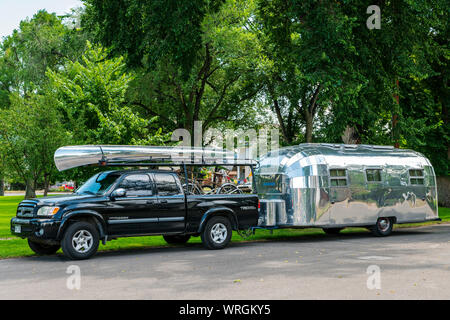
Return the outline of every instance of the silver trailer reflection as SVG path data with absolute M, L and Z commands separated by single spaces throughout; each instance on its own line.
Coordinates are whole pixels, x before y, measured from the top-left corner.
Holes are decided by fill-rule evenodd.
M 335 233 L 348 226 L 360 226 L 369 227 L 377 236 L 387 235 L 391 232 L 393 223 L 410 223 L 434 220 L 438 220 L 437 193 L 435 174 L 432 166 L 427 158 L 415 151 L 383 146 L 330 144 L 302 144 L 270 152 L 261 158 L 259 166 L 255 171 L 255 184 L 261 203 L 259 227 L 321 227 L 328 233 Z

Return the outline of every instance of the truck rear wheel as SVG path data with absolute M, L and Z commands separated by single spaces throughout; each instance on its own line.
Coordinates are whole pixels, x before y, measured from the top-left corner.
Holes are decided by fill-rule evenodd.
M 369 229 L 374 235 L 379 237 L 386 236 L 390 235 L 392 231 L 393 227 L 393 219 L 389 218 L 379 218 L 377 221 L 376 225 L 370 227 Z
M 164 240 L 169 244 L 183 244 L 187 242 L 190 238 L 190 235 L 163 235 Z
M 54 254 L 59 250 L 60 246 L 61 245 L 55 245 L 45 244 L 33 241 L 33 240 L 28 239 L 28 244 L 32 251 L 40 255 L 50 255 Z
M 87 259 L 94 255 L 97 251 L 99 244 L 99 234 L 95 226 L 90 223 L 84 222 L 75 222 L 68 227 L 65 232 L 63 236 L 62 243 L 62 249 L 65 255 L 70 259 L 76 260 Z
M 227 217 L 219 216 L 210 218 L 206 224 L 206 225 L 201 234 L 202 244 L 208 249 L 222 249 L 227 246 L 231 239 L 232 233 L 232 228 L 231 223 Z

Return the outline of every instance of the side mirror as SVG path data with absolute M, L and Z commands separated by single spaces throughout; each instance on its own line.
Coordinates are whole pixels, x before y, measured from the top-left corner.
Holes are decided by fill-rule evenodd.
M 115 190 L 111 193 L 111 198 L 115 198 L 122 197 L 126 196 L 126 190 L 123 188 L 119 188 Z

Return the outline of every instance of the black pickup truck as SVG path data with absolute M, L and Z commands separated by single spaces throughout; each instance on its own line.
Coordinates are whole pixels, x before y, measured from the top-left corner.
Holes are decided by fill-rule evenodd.
M 169 243 L 186 243 L 191 236 L 200 236 L 205 247 L 209 249 L 223 249 L 230 241 L 233 230 L 242 230 L 257 225 L 259 201 L 256 194 L 216 194 L 206 195 L 186 194 L 176 173 L 168 171 L 140 170 L 125 170 L 121 171 L 104 171 L 93 176 L 74 193 L 70 195 L 42 198 L 22 201 L 18 207 L 16 216 L 11 221 L 11 233 L 28 240 L 30 248 L 38 254 L 53 254 L 60 248 L 69 259 L 87 259 L 96 253 L 100 239 L 103 243 L 119 237 L 161 235 Z

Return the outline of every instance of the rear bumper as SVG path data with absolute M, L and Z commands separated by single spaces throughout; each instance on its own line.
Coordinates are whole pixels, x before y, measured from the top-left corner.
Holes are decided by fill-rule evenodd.
M 56 239 L 59 228 L 62 222 L 58 220 L 46 219 L 32 219 L 12 218 L 10 224 L 11 234 L 23 238 L 29 238 L 45 240 L 52 240 Z

